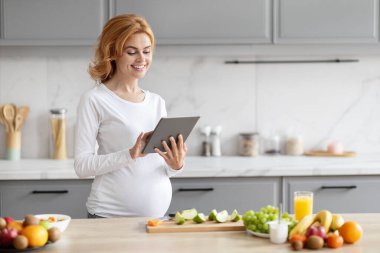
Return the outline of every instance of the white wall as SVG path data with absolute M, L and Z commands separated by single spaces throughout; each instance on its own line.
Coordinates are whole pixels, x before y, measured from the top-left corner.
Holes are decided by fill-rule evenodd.
M 301 56 L 290 55 L 259 57 L 254 54 L 237 57 L 231 56 L 231 52 L 212 54 L 191 54 L 161 53 L 158 47 L 150 72 L 140 83 L 143 88 L 158 93 L 166 100 L 169 116 L 201 115 L 201 119 L 198 126 L 219 124 L 223 125 L 222 140 L 223 155 L 237 155 L 238 133 L 257 131 L 265 136 L 274 131 L 285 134 L 290 128 L 304 135 L 306 149 L 317 148 L 324 148 L 327 142 L 334 139 L 341 140 L 348 150 L 371 153 L 380 151 L 380 57 L 363 55 L 355 56 L 340 56 L 340 58 L 352 58 L 359 59 L 360 63 L 333 64 L 329 63 L 311 64 L 288 64 L 232 65 L 224 64 L 225 60 L 315 59 L 335 58 L 327 56 Z M 73 156 L 74 129 L 76 108 L 81 93 L 94 85 L 87 73 L 88 64 L 93 52 L 90 47 L 0 47 L 0 104 L 12 102 L 18 105 L 29 105 L 31 110 L 23 130 L 22 145 L 22 158 L 47 158 L 49 153 L 49 108 L 64 107 L 68 108 L 68 155 Z M 190 156 L 200 154 L 201 137 L 197 128 L 187 141 Z M 0 158 L 5 156 L 5 137 L 4 128 L 0 126 Z

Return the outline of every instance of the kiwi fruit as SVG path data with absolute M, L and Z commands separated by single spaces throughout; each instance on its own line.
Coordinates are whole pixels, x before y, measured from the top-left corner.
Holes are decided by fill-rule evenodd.
M 60 239 L 61 235 L 61 231 L 57 227 L 53 227 L 48 230 L 48 240 L 52 242 L 54 242 Z
M 293 250 L 298 251 L 303 249 L 303 242 L 300 240 L 296 240 L 292 242 L 291 245 Z
M 33 215 L 29 214 L 30 215 L 26 215 L 24 219 L 23 226 L 25 227 L 31 225 L 38 225 L 40 221 L 38 218 Z
M 316 250 L 322 248 L 324 244 L 324 239 L 319 236 L 313 235 L 309 237 L 306 242 L 306 246 L 309 250 L 310 249 Z
M 15 248 L 19 250 L 26 249 L 28 246 L 28 241 L 27 237 L 22 235 L 18 235 L 17 237 L 13 239 L 12 243 L 14 247 Z

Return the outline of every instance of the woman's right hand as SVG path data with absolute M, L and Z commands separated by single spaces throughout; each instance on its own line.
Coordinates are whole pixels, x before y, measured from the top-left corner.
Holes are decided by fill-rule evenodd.
M 139 136 L 137 138 L 136 142 L 133 147 L 129 150 L 131 157 L 134 160 L 138 158 L 138 157 L 142 157 L 146 155 L 147 154 L 143 154 L 142 151 L 149 137 L 152 135 L 153 131 L 152 131 L 144 133 L 142 131 Z

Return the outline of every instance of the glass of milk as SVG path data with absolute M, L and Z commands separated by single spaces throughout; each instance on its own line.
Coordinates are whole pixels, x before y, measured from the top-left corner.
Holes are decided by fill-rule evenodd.
M 274 221 L 268 222 L 270 229 L 270 240 L 272 243 L 279 244 L 284 243 L 287 241 L 288 233 L 288 222 L 284 221 L 279 221 L 278 220 Z

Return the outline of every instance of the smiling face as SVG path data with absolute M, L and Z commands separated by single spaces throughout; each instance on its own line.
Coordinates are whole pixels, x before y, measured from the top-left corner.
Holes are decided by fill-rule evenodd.
M 116 72 L 117 75 L 128 76 L 128 78 L 136 79 L 140 79 L 144 77 L 146 73 L 150 66 L 152 59 L 152 44 L 150 39 L 148 35 L 144 33 L 136 33 L 127 40 L 125 44 L 125 49 L 122 56 L 116 60 L 117 69 Z

